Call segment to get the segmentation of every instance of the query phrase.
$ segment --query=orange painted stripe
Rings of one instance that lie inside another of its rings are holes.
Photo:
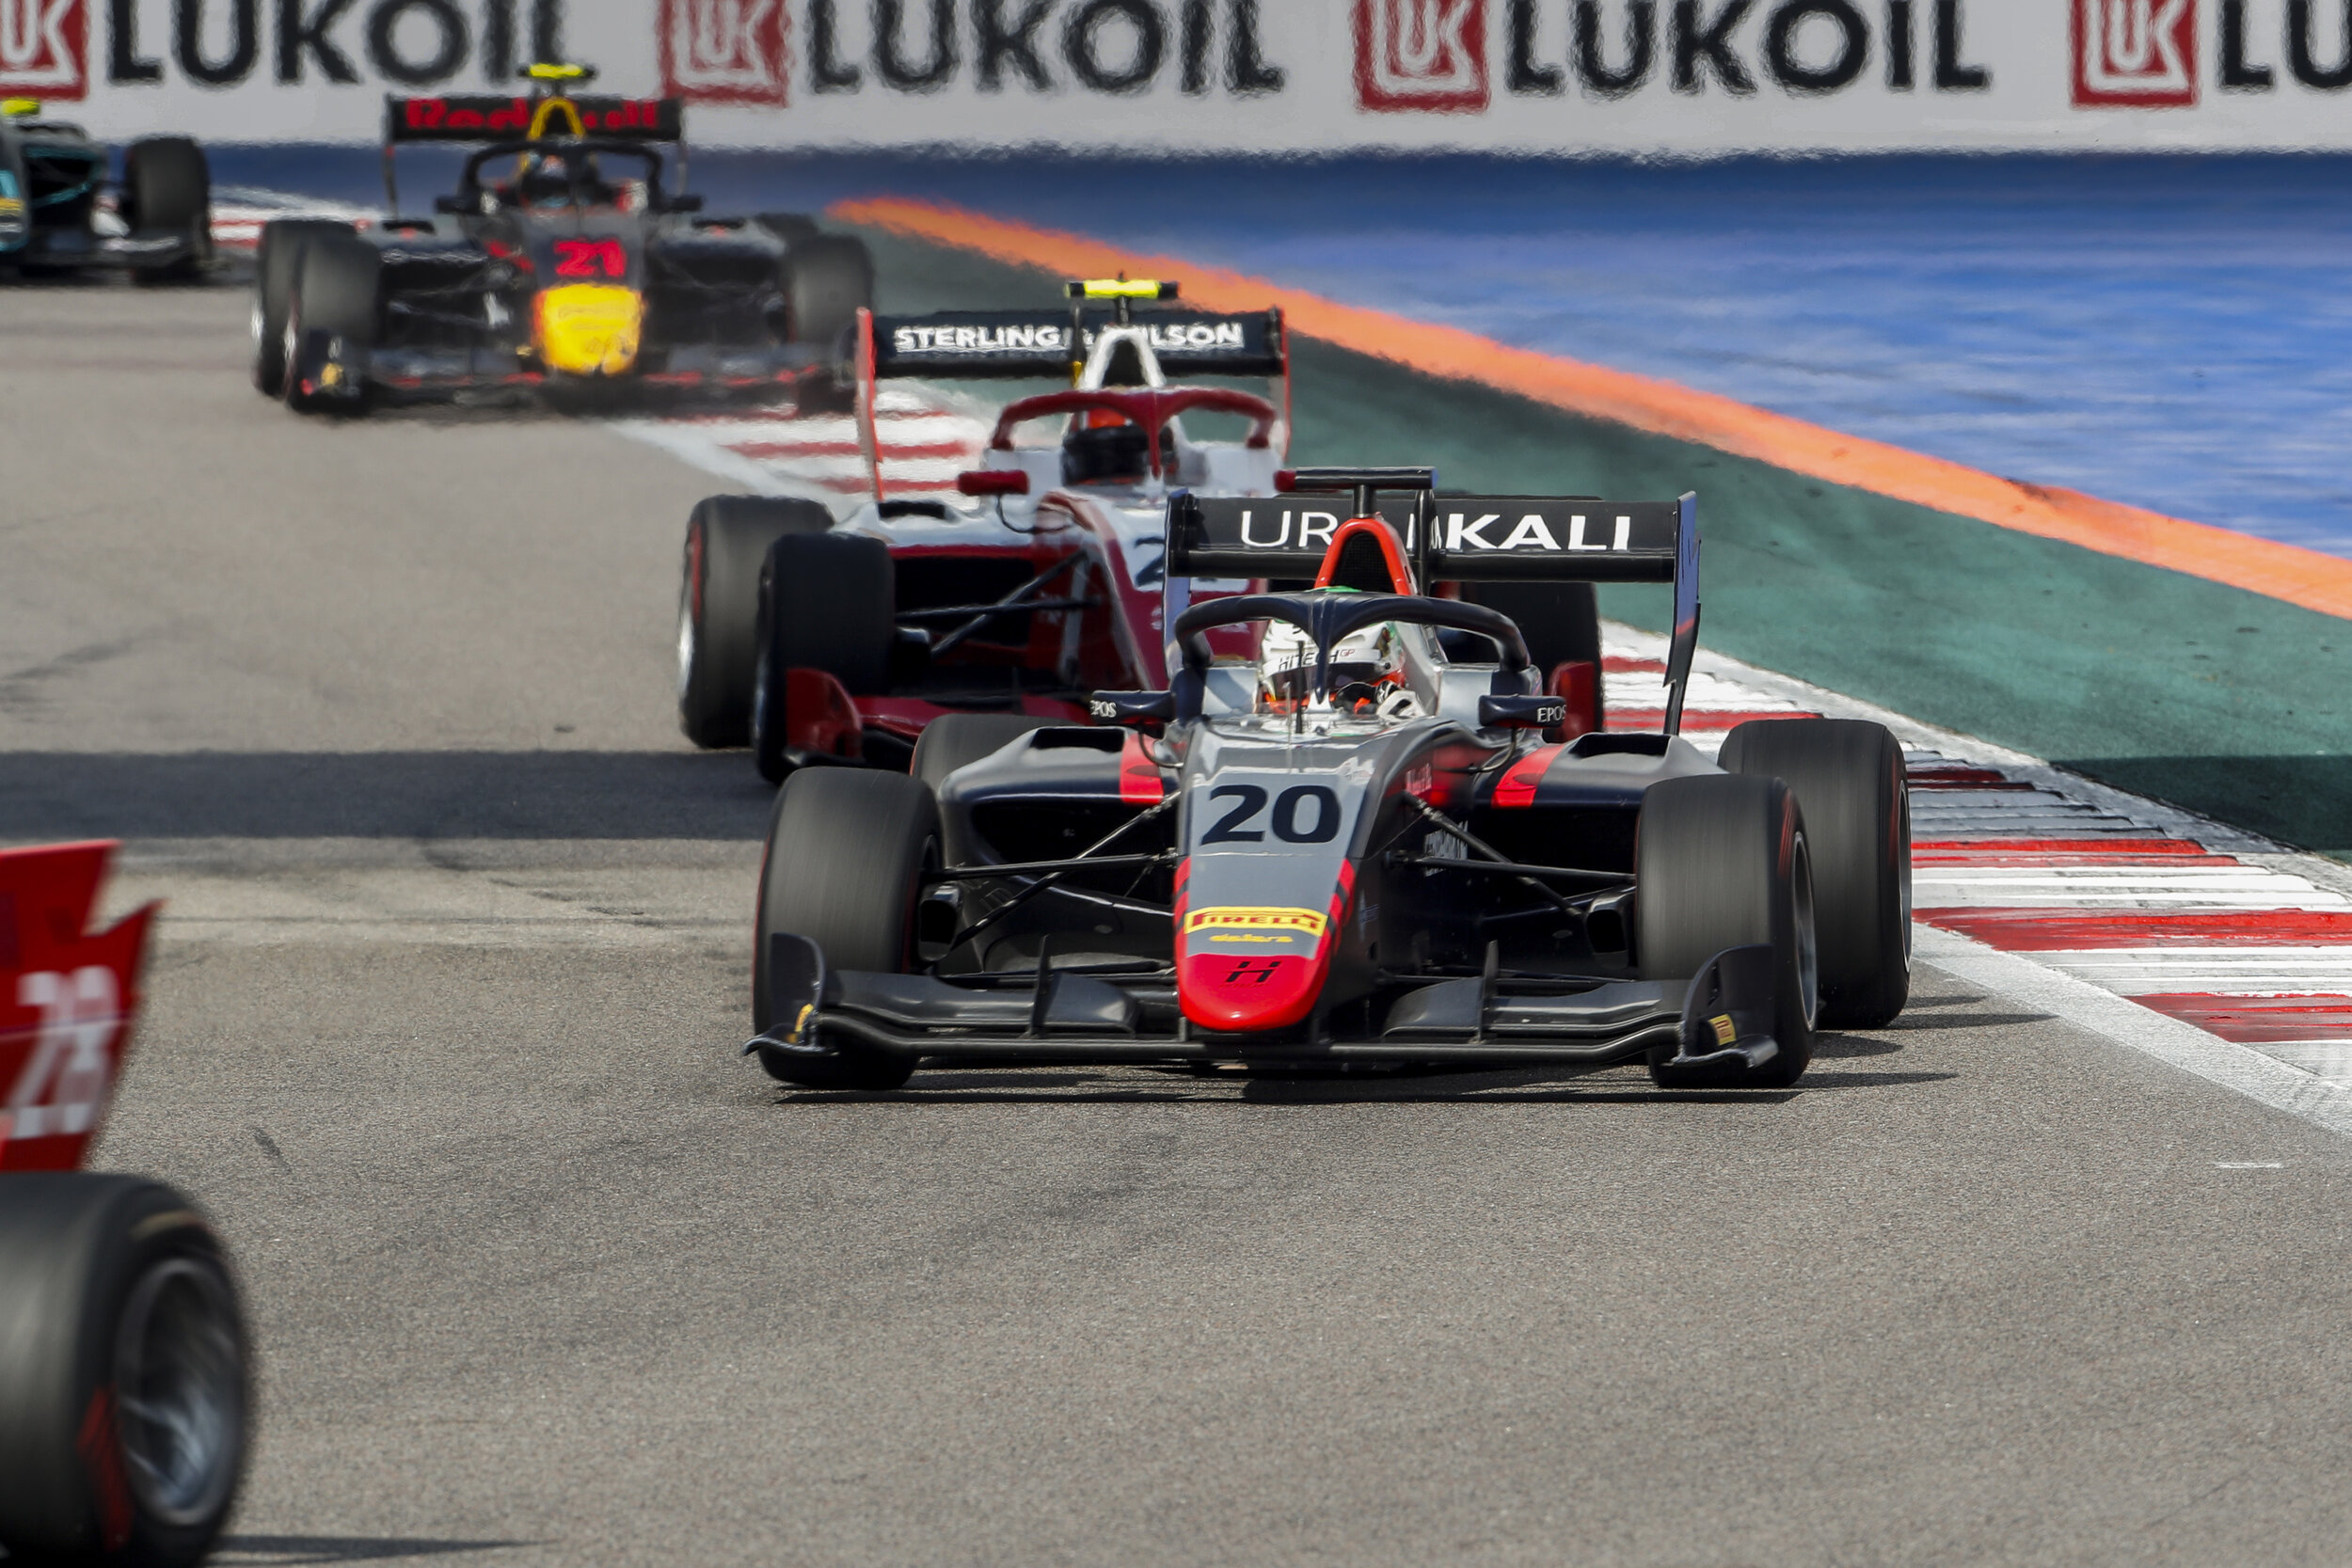
[[[937,204],[881,198],[836,204],[834,216],[1069,276],[1179,277],[1187,299],[1215,310],[1242,311],[1280,305],[1291,326],[1304,335],[1444,378],[1471,381],[1568,411],[1710,447],[1812,477],[2250,591],[2330,615],[2352,617],[2352,561],[2100,499],[2067,488],[2029,484],[1819,426],[1668,382],[1506,345],[1458,328],[1424,324],[1175,258],[1124,250],[1083,236],[1015,224]]]

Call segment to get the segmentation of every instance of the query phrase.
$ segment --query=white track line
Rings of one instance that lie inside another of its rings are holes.
[[[2210,1034],[2017,954],[2000,951],[1964,936],[1922,925],[1914,927],[1915,955],[1955,977],[2055,1016],[2254,1101],[2341,1134],[2352,1135],[2352,1086],[2315,1076],[2309,1070]],[[2328,1044],[2324,1049],[2352,1053],[2344,1047]]]

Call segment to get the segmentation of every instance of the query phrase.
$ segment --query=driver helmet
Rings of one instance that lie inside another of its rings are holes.
[[[1077,415],[1063,440],[1063,481],[1068,484],[1141,483],[1150,470],[1150,442],[1147,428],[1113,409],[1095,408]]]
[[[533,153],[515,183],[516,198],[528,206],[540,207],[569,205],[572,194],[571,169],[562,154]]]
[[[1331,706],[1340,712],[1388,713],[1401,710],[1399,699],[1411,700],[1411,689],[1405,684],[1400,639],[1389,624],[1376,624],[1344,636],[1331,648],[1329,678]],[[1291,712],[1311,700],[1315,653],[1314,641],[1304,630],[1286,621],[1268,621],[1262,639],[1259,673],[1261,706],[1267,711]]]

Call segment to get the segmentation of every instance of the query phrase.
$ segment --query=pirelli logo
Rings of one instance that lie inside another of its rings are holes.
[[[1201,930],[1228,930],[1248,932],[1298,932],[1319,940],[1327,926],[1327,916],[1311,910],[1289,908],[1220,907],[1194,911],[1187,914],[1184,928],[1186,935]]]

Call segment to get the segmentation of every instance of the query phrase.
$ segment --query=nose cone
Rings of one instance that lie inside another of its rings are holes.
[[[1180,1006],[1187,1019],[1201,1027],[1224,1031],[1258,1031],[1286,1027],[1307,1017],[1320,992],[1329,952],[1328,919],[1307,909],[1212,907],[1188,910],[1182,924],[1178,986]]]
[[[633,289],[612,284],[571,284],[547,290],[536,297],[535,341],[540,360],[549,371],[583,376],[612,376],[628,373],[633,367],[640,349],[644,309],[642,296]]]

